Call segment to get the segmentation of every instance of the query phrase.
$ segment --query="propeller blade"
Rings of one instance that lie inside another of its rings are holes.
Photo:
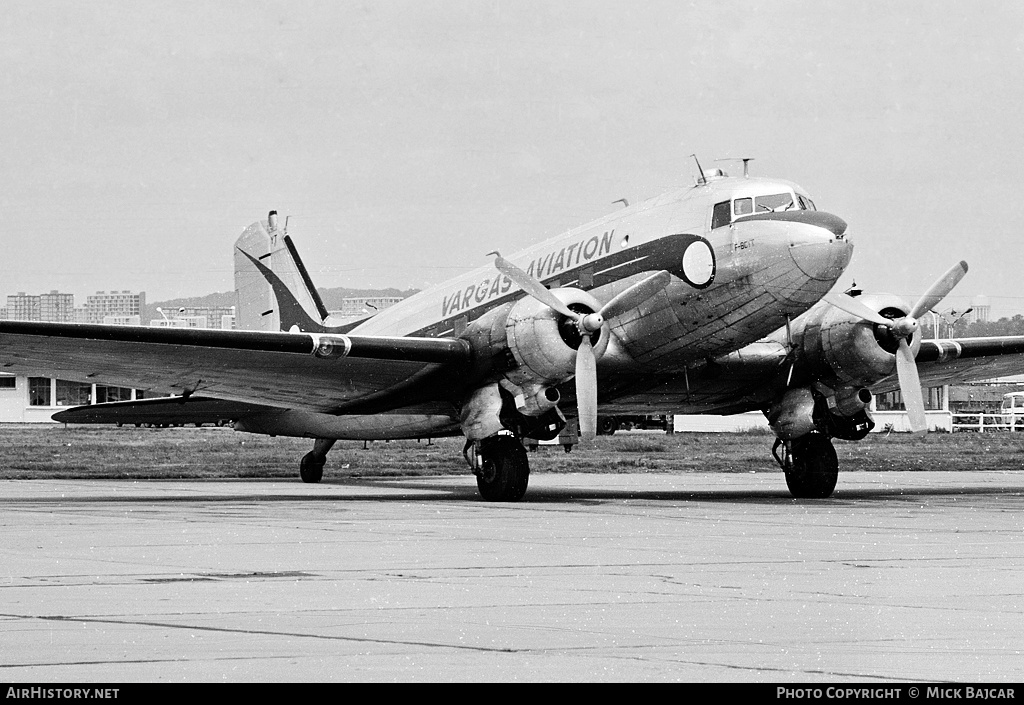
[[[870,322],[890,327],[892,326],[893,321],[884,317],[858,300],[844,294],[827,293],[822,299],[831,305],[854,316],[870,321]]]
[[[908,415],[912,432],[918,433],[927,431],[927,426],[922,389],[913,353],[906,339],[901,338],[896,356],[897,370],[900,388]]]
[[[573,320],[578,320],[580,315],[572,311],[537,280],[515,265],[504,259],[499,253],[492,253],[496,255],[495,264],[498,270],[519,286],[528,294],[550,308]]]
[[[968,265],[964,260],[952,267],[939,279],[931,287],[918,301],[908,315],[912,318],[919,318],[937,305],[955,287],[968,271]]]
[[[577,351],[575,375],[578,410],[579,430],[581,438],[585,441],[591,441],[596,437],[597,423],[597,391],[596,360],[589,336],[583,335],[582,341]]]
[[[644,279],[621,292],[605,304],[598,313],[606,319],[613,318],[629,310],[637,307],[667,287],[671,280],[671,275],[668,271],[662,270]]]

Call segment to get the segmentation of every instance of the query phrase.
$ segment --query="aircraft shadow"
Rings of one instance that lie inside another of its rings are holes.
[[[945,487],[871,488],[843,489],[841,483],[832,498],[825,500],[799,500],[792,498],[783,484],[778,488],[699,490],[674,490],[634,488],[626,489],[608,489],[580,487],[532,487],[519,503],[487,503],[480,499],[475,483],[458,478],[436,478],[444,487],[424,483],[423,478],[336,478],[325,479],[321,486],[330,491],[321,494],[309,491],[279,494],[270,494],[253,491],[253,481],[239,482],[238,492],[168,494],[164,492],[144,493],[128,496],[121,492],[76,496],[0,497],[0,505],[29,504],[139,503],[169,504],[222,503],[313,503],[378,502],[388,503],[429,502],[470,502],[484,506],[516,506],[546,504],[600,505],[623,501],[721,503],[763,505],[794,504],[840,506],[867,503],[916,501],[925,498],[952,498],[1001,496],[1020,497],[1024,492],[1020,485]],[[200,490],[205,481],[196,481],[194,487]],[[344,487],[352,487],[352,493],[344,493]],[[156,481],[153,488],[163,483]]]

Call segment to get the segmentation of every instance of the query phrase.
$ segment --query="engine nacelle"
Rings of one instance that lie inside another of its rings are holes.
[[[830,386],[858,388],[872,384],[896,371],[896,353],[899,341],[886,327],[861,319],[834,307],[826,307],[816,320],[809,321],[804,330],[801,355],[810,363],[824,363],[831,374],[816,375],[819,379],[835,378]],[[857,299],[887,318],[897,319],[906,316],[911,307],[900,298],[889,294],[864,294]],[[911,336],[909,342],[915,357],[921,345],[920,333]]]
[[[770,407],[767,414],[769,424],[777,437],[783,440],[790,440],[804,436],[816,430],[817,426],[815,419],[815,398],[809,388],[795,388],[786,391],[782,398]]]
[[[829,396],[823,396],[827,390],[799,387],[787,390],[783,396],[769,407],[767,415],[770,426],[780,440],[792,440],[816,431],[834,437],[850,440],[859,440],[874,428],[874,423],[866,408],[871,400],[870,391],[865,388],[840,390]]]
[[[506,340],[510,351],[518,364],[516,368],[505,373],[506,378],[514,384],[523,387],[533,387],[559,384],[573,377],[575,373],[576,351],[581,341],[581,336],[574,322],[532,297],[526,297],[517,302],[509,312],[505,324]],[[579,289],[561,288],[551,292],[573,311],[588,313],[599,311],[601,305],[593,296]],[[590,336],[595,356],[599,359],[608,345],[609,336],[607,324]]]

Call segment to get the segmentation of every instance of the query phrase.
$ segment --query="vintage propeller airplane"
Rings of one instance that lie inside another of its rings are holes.
[[[299,469],[304,482],[320,481],[328,452],[337,439],[395,439],[464,434],[465,454],[485,500],[517,501],[526,493],[529,470],[523,439],[553,439],[574,415],[583,440],[594,438],[598,414],[735,413],[761,409],[777,437],[773,453],[795,498],[830,497],[839,473],[832,438],[859,440],[874,426],[868,410],[873,393],[901,389],[914,431],[926,431],[921,385],[1024,371],[1024,337],[923,341],[917,320],[946,296],[968,270],[964,262],[955,265],[912,306],[891,294],[830,293],[854,252],[844,220],[817,208],[805,190],[789,181],[749,177],[710,171],[690,186],[632,206],[507,257],[493,252],[493,263],[424,291],[370,317],[342,326],[331,320],[276,213],[242,232],[236,256],[239,295],[249,301],[273,293],[258,319],[273,321],[273,330],[198,330],[0,321],[0,367],[65,378],[146,389],[176,396],[78,407],[55,414],[56,421],[92,423],[196,423],[228,418],[237,431],[315,438]]]

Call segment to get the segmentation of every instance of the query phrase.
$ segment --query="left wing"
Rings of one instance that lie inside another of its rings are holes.
[[[337,414],[375,413],[419,403],[447,399],[476,378],[470,345],[461,339],[360,336],[355,335],[162,328],[12,321],[0,321],[0,370],[29,372],[58,378],[136,388],[190,397],[194,395],[250,404]]]
[[[1013,375],[1024,374],[1024,336],[1003,336],[999,337],[923,340],[916,358],[919,375],[923,388],[968,381],[975,381]],[[898,377],[894,374],[871,386],[872,392],[881,393],[899,389]]]

